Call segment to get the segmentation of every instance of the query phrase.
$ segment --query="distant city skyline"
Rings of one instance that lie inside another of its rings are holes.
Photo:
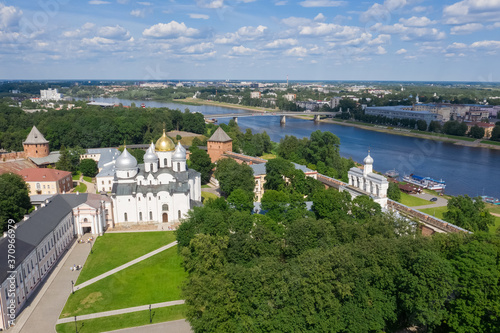
[[[20,0],[0,2],[0,79],[172,80],[176,79],[233,80],[286,80],[287,74],[290,80],[452,81],[500,82],[500,67],[496,63],[500,46],[500,0],[477,1],[473,0],[435,2],[423,0],[387,0],[374,3],[358,1],[306,0],[297,1],[229,0],[165,1],[97,0],[73,2],[66,0],[42,0],[35,2]]]

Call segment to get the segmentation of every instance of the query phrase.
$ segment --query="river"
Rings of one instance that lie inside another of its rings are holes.
[[[280,120],[278,116],[256,116],[238,118],[238,124],[243,131],[249,127],[253,132],[267,132],[272,140],[277,142],[286,135],[293,135],[299,138],[309,137],[312,132],[318,130],[331,132],[341,139],[340,152],[343,157],[350,157],[361,164],[369,149],[374,160],[374,169],[384,173],[388,170],[395,169],[402,175],[413,173],[419,175],[445,180],[447,185],[445,193],[453,195],[467,194],[471,196],[484,195],[500,197],[500,150],[467,147],[444,142],[395,135],[328,123],[317,123],[307,120],[296,119],[288,117],[284,126],[280,126]],[[243,113],[248,112],[241,109],[231,109],[214,106],[195,106],[171,103],[148,101],[136,101],[122,100],[114,98],[97,98],[97,102],[122,103],[129,106],[131,102],[138,104],[145,103],[147,107],[164,107],[183,110],[188,107],[192,112],[200,112],[204,114]],[[226,123],[232,118],[222,118],[218,121]]]

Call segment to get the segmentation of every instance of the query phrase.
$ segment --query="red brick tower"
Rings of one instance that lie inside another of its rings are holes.
[[[212,162],[215,163],[223,155],[225,151],[232,151],[232,140],[224,131],[220,126],[207,142],[207,151],[210,157]]]
[[[33,127],[23,144],[26,159],[30,157],[34,158],[39,158],[48,156],[50,152],[49,149],[49,143],[35,126]]]

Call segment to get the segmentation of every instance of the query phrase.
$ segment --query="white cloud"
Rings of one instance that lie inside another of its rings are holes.
[[[188,28],[183,22],[179,23],[175,21],[172,21],[168,23],[159,23],[148,28],[143,31],[143,35],[146,37],[165,38],[174,38],[183,36],[186,37],[190,37],[195,36],[199,34],[199,30],[192,28]]]
[[[278,39],[268,43],[264,46],[265,48],[274,49],[286,47],[290,46],[294,46],[298,44],[298,42],[297,40],[292,38],[287,38],[289,39]]]
[[[321,13],[319,13],[314,19],[314,21],[319,21],[321,22],[325,20],[326,19],[324,15]]]
[[[224,7],[224,0],[214,0],[210,1],[202,0],[198,0],[196,1],[198,6],[204,8],[216,9]]]
[[[0,28],[2,29],[11,28],[17,26],[19,23],[19,21],[22,16],[23,12],[19,9],[13,6],[5,6],[4,4],[0,3]]]
[[[417,27],[407,27],[401,23],[397,23],[393,25],[384,25],[381,23],[375,23],[370,29],[377,32],[381,33],[392,34],[396,34],[400,35],[402,40],[406,41],[421,40],[425,41],[440,40],[445,39],[447,34],[435,28]]]
[[[245,38],[250,39],[256,38],[262,36],[267,28],[266,26],[259,25],[258,27],[254,27],[250,26],[241,27],[237,32],[238,35]]]
[[[455,42],[453,43],[452,44],[448,46],[448,48],[453,49],[461,49],[469,47],[464,43]]]
[[[288,26],[293,27],[301,26],[309,24],[312,22],[310,19],[298,17],[292,17],[285,18],[281,20],[282,23]]]
[[[264,34],[267,27],[260,25],[258,27],[246,26],[240,28],[234,33],[229,33],[223,36],[218,36],[215,40],[215,44],[236,44],[240,42],[240,41],[251,40],[262,37]]]
[[[500,21],[500,0],[463,0],[448,6],[445,6],[443,10],[443,16],[445,19],[445,23],[450,24],[454,24],[475,23],[487,21]]]
[[[111,45],[117,43],[113,40],[101,37],[96,37],[98,36],[91,38],[86,38],[82,39],[82,45],[87,46],[94,46]]]
[[[209,42],[203,42],[205,43],[194,44],[196,45],[191,45],[182,49],[182,52],[192,54],[199,54],[204,53],[208,50],[212,50],[214,46],[214,44]]]
[[[118,40],[129,40],[131,36],[128,30],[118,25],[114,26],[107,26],[103,27],[98,30],[98,35],[105,38],[109,39]]]
[[[455,55],[455,53],[446,53],[445,56],[446,57],[448,58],[456,56]]]
[[[407,50],[403,48],[398,50],[397,49],[396,54],[398,54],[398,55],[407,53]]]
[[[295,47],[291,49],[285,51],[284,54],[288,56],[303,57],[305,57],[307,54],[308,53],[306,48],[299,46],[300,47]]]
[[[88,2],[90,3],[88,4],[93,5],[100,5],[108,4],[112,3],[108,1],[96,0],[92,0]]]
[[[394,12],[402,8],[407,5],[407,0],[385,0],[383,4],[375,3],[366,11],[360,14],[360,22],[372,22],[370,21],[379,22],[384,22],[389,21],[393,13]]]
[[[436,21],[433,21],[426,17],[418,17],[414,16],[408,19],[400,18],[399,22],[403,24],[408,27],[424,27],[436,23]]]
[[[383,44],[389,43],[391,39],[391,36],[387,34],[380,34],[374,39],[367,42],[368,45],[372,45]]]
[[[239,46],[234,46],[229,53],[231,55],[251,55],[257,52],[257,50],[255,49],[247,48],[241,45]]]
[[[145,6],[150,6],[153,4],[149,2],[136,2],[139,4]]]
[[[471,44],[471,47],[474,48],[482,48],[491,49],[500,48],[500,41],[492,40],[486,40],[482,41],[478,41]]]
[[[455,26],[450,29],[450,33],[454,35],[461,34],[469,34],[483,29],[484,27],[482,24],[478,23],[468,23],[468,24],[457,26]]]
[[[95,24],[90,22],[86,22],[86,23],[82,25],[82,29],[87,30],[93,29],[95,26]]]
[[[342,1],[322,0],[306,0],[299,3],[302,7],[337,7],[346,5],[347,3],[346,1]]]
[[[137,17],[139,17],[144,18],[146,14],[146,10],[144,9],[135,9],[130,12],[130,15]]]
[[[277,6],[282,6],[286,5],[288,1],[278,1],[274,4]]]
[[[382,55],[387,53],[387,52],[384,47],[380,46],[378,46],[375,53],[379,55]]]
[[[207,20],[211,17],[209,15],[203,14],[189,13],[191,14],[188,14],[190,18],[195,19],[203,19]]]

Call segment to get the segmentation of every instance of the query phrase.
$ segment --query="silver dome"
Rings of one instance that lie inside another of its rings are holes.
[[[365,157],[364,162],[365,166],[367,164],[373,164],[374,160],[373,162],[373,159],[370,155],[370,153],[367,154],[369,155]]]
[[[186,151],[184,147],[179,142],[175,149],[174,155],[173,155],[172,159],[177,161],[178,160],[186,160]]]
[[[120,156],[116,159],[115,166],[117,170],[128,170],[137,168],[137,160],[128,152],[126,148],[124,148],[124,150]]]
[[[151,145],[146,152],[144,156],[144,162],[147,163],[154,163],[158,162],[159,159],[157,155],[155,154],[154,149],[154,144],[151,144]]]

